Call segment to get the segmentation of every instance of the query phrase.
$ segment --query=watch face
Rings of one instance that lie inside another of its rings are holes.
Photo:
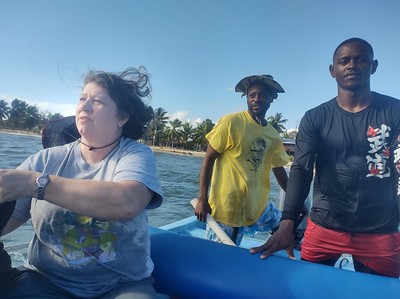
[[[47,183],[47,178],[45,177],[39,177],[38,180],[38,184],[43,185]]]

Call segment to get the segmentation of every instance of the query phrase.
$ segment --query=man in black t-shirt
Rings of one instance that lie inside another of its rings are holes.
[[[296,141],[295,158],[290,172],[282,218],[279,229],[264,245],[251,249],[251,253],[263,251],[261,258],[265,258],[282,249],[290,247],[293,236],[294,221],[300,212],[314,176],[313,206],[302,246],[301,256],[303,260],[329,265],[334,265],[343,252],[352,255],[356,271],[395,277],[400,277],[400,246],[398,189],[400,162],[400,100],[370,91],[370,76],[375,73],[379,62],[374,59],[373,49],[369,43],[359,38],[351,38],[341,43],[336,49],[333,56],[333,62],[329,67],[331,76],[336,80],[338,88],[338,96],[306,112],[301,121]]]

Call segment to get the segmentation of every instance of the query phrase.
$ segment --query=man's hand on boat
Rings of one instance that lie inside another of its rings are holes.
[[[204,200],[198,199],[195,209],[195,215],[196,215],[198,220],[204,222],[206,222],[207,218],[207,214],[211,214],[211,208],[208,202],[208,200]]]
[[[294,245],[294,236],[293,232],[295,224],[293,220],[287,219],[281,221],[278,229],[263,245],[256,247],[250,248],[250,253],[255,253],[262,252],[260,258],[264,259],[268,257],[281,250],[285,249],[287,253],[289,258],[295,259],[293,251]]]

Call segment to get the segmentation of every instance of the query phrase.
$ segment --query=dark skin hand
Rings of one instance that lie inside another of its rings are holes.
[[[267,241],[267,242],[260,246],[251,248],[249,253],[255,253],[262,252],[260,258],[264,259],[268,257],[281,250],[285,249],[287,253],[289,258],[295,259],[293,251],[294,245],[294,238],[293,234],[294,226],[294,221],[289,219],[285,219],[280,222],[279,228]]]
[[[294,228],[294,221],[290,220],[284,220],[280,222],[280,226],[276,232],[269,238],[267,242],[260,246],[256,247],[250,249],[250,253],[255,253],[263,251],[263,253],[260,257],[264,259],[272,255],[276,252],[285,249],[287,252],[289,258],[295,259],[293,251],[294,245],[294,238],[293,234]],[[278,183],[285,192],[286,190],[288,179],[287,173],[284,167],[279,167],[275,168],[271,168],[276,178]]]

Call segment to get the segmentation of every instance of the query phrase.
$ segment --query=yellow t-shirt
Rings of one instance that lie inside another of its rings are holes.
[[[212,215],[217,221],[230,226],[237,227],[251,225],[260,217],[268,202],[270,189],[270,175],[271,167],[278,167],[286,165],[289,160],[280,137],[276,130],[271,125],[261,126],[255,122],[247,111],[227,115],[221,118],[211,132],[206,135],[209,144],[218,152],[222,154],[215,161],[209,196],[209,202],[212,209]]]

